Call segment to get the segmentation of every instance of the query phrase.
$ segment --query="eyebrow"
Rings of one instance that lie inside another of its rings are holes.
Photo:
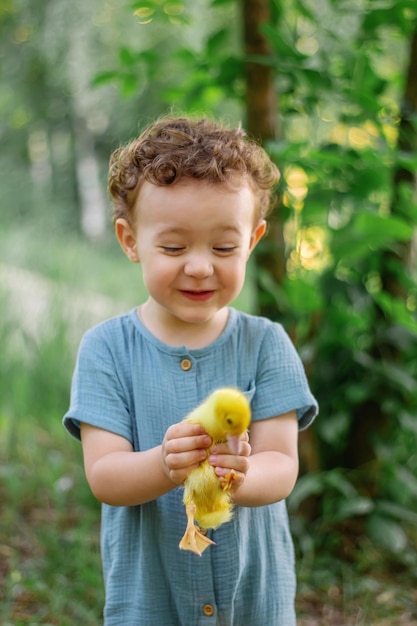
[[[180,234],[187,233],[192,227],[189,228],[185,227],[167,227],[158,232],[158,235],[161,236],[176,234]],[[224,233],[226,234],[231,233],[241,235],[241,230],[237,226],[229,225],[224,227],[220,226],[214,230],[222,234]]]

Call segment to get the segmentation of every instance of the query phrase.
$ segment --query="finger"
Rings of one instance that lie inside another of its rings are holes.
[[[168,473],[170,479],[175,483],[182,486],[184,482],[187,478],[190,473],[200,465],[198,463],[189,467],[178,469],[170,469]]]
[[[188,472],[190,467],[196,467],[206,458],[207,454],[205,449],[195,449],[194,449],[178,453],[170,453],[166,454],[165,461],[167,466],[170,470],[183,469],[188,469]]]
[[[244,456],[224,455],[210,455],[208,461],[211,465],[215,467],[216,472],[219,476],[217,469],[222,473],[220,475],[223,475],[223,471],[227,473],[233,470],[246,474],[248,470],[249,466],[249,462],[248,458]]]
[[[200,424],[192,424],[184,421],[171,425],[166,431],[164,439],[167,441],[169,440],[192,436],[197,436],[207,434],[203,428]]]
[[[215,455],[232,454],[226,442],[217,444],[211,449],[211,453]],[[251,452],[251,447],[248,440],[241,441],[240,447],[239,456],[249,456]]]
[[[179,453],[200,449],[207,449],[211,445],[212,441],[208,435],[204,434],[197,435],[177,438],[173,439],[169,439],[164,442],[164,449],[166,454],[181,454]]]
[[[249,443],[250,442],[242,442],[240,450],[240,456],[246,457],[250,456],[251,452],[251,447]]]

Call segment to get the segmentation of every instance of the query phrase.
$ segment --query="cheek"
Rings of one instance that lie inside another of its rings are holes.
[[[142,271],[144,280],[150,280],[154,282],[157,289],[159,284],[164,284],[172,279],[176,274],[177,276],[179,270],[178,263],[174,263],[172,258],[151,257],[143,260],[142,267]]]
[[[234,283],[238,285],[242,284],[245,278],[247,261],[245,258],[241,257],[236,259],[226,267],[224,269],[224,276],[230,283]]]

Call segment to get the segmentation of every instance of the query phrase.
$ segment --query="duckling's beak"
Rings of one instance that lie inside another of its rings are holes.
[[[240,435],[231,435],[227,434],[227,440],[228,446],[233,455],[234,454],[239,455],[240,453],[241,445]]]

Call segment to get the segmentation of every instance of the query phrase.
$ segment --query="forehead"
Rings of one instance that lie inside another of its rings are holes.
[[[253,223],[255,214],[255,197],[249,185],[245,179],[239,178],[223,183],[212,184],[191,179],[185,179],[173,185],[159,186],[145,181],[138,196],[135,208],[136,219],[143,224],[151,222],[159,223],[161,227],[172,228],[176,226],[191,227],[197,225],[216,225],[232,228],[240,229],[243,224],[247,222]]]

